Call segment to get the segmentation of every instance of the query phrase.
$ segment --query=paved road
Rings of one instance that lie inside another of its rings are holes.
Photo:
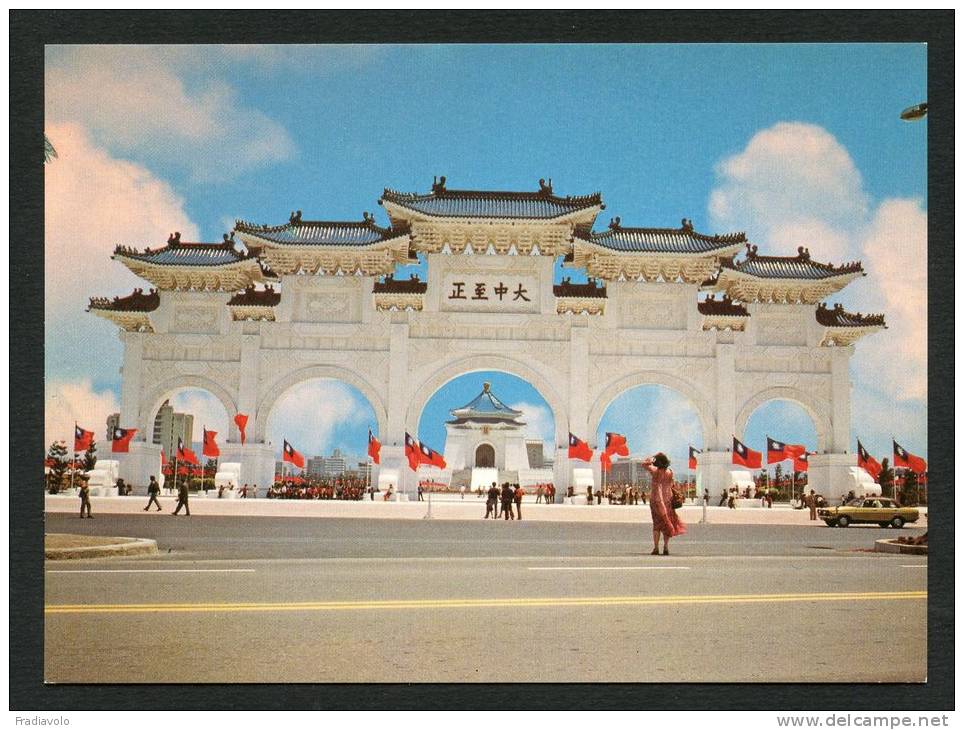
[[[148,559],[47,563],[46,677],[56,682],[364,681],[922,681],[926,670],[926,559],[859,552],[890,531],[877,528],[819,529],[804,527],[693,525],[668,557],[650,557],[638,526],[616,524],[441,522],[154,516],[115,516],[89,521],[48,514],[47,531],[154,537],[164,554]]]

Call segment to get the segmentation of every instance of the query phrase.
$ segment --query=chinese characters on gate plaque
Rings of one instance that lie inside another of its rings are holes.
[[[490,301],[487,282],[474,282],[456,281],[451,283],[451,290],[447,295],[448,300]],[[528,297],[528,290],[522,282],[517,283],[513,289],[500,280],[497,285],[491,288],[492,300],[497,297],[498,301],[520,301],[530,302],[532,298]]]

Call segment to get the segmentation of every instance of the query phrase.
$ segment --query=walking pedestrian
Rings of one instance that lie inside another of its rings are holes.
[[[814,490],[812,488],[807,498],[807,504],[809,508],[809,518],[812,522],[817,520],[817,498]]]
[[[537,504],[542,502],[544,493],[544,488],[541,484],[537,486],[536,493],[536,502]]]
[[[418,487],[418,501],[424,501],[423,492],[423,487],[421,483],[420,483]]]
[[[685,527],[677,514],[673,504],[673,472],[669,468],[670,462],[664,453],[660,452],[643,461],[642,465],[652,474],[652,484],[650,498],[650,505],[653,524],[653,537],[654,547],[651,555],[659,555],[660,534],[663,538],[663,555],[668,555],[668,543],[670,538],[685,533]]]
[[[149,511],[151,504],[156,505],[156,511],[161,511],[161,506],[158,500],[158,496],[161,490],[154,475],[150,476],[150,482],[148,488],[148,492],[149,500],[147,504],[143,509],[143,511]]]
[[[516,516],[518,520],[522,520],[521,508],[523,496],[525,492],[523,488],[520,484],[516,484],[514,492],[514,498],[516,509]]]
[[[498,510],[499,490],[496,483],[493,482],[487,493],[485,519],[488,519],[491,515],[493,519],[498,519]]]
[[[175,509],[172,514],[176,516],[178,515],[182,506],[185,508],[186,516],[190,516],[190,511],[188,502],[189,494],[187,482],[183,482],[178,485],[178,501]]]
[[[79,491],[79,495],[81,500],[80,513],[80,518],[84,518],[85,516],[84,512],[86,507],[86,517],[91,518],[90,488],[87,482],[83,482],[80,486]]]

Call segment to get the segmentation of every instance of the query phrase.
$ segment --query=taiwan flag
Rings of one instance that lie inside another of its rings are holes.
[[[414,439],[406,431],[405,438],[405,455],[407,459],[411,470],[416,471],[421,461],[421,453],[418,442]]]
[[[380,464],[380,451],[381,445],[378,439],[373,434],[369,428],[368,437],[368,455],[375,464]]]
[[[220,453],[219,448],[216,443],[217,432],[208,431],[205,427],[203,430],[203,446],[202,453],[205,457],[214,458],[219,457]]]
[[[858,439],[857,465],[867,471],[874,480],[878,480],[882,469],[881,464],[874,459]]]
[[[75,422],[75,429],[74,452],[86,452],[94,442],[94,432],[80,428]]]
[[[293,448],[291,444],[284,439],[283,446],[283,462],[290,463],[296,467],[303,469],[305,464],[303,455]]]
[[[137,429],[126,429],[115,427],[112,431],[111,449],[112,453],[128,453],[130,441],[137,432]]]
[[[625,457],[629,456],[629,452],[626,437],[618,433],[606,432],[606,443],[605,452],[610,456],[614,454]]]
[[[249,417],[245,414],[237,413],[234,418],[235,423],[239,429],[240,433],[240,438],[242,446],[245,444],[246,436],[246,425]]]
[[[434,466],[440,469],[444,469],[446,467],[446,463],[442,455],[432,449],[422,442],[419,445],[420,457],[420,463]]]
[[[789,444],[775,440],[767,435],[767,463],[774,463],[789,459],[796,459],[806,453],[806,447],[799,445]]]
[[[927,471],[927,462],[922,458],[912,454],[902,447],[895,440],[893,441],[894,467],[900,467],[909,469],[917,474],[923,473]]]
[[[701,450],[697,449],[693,446],[689,446],[689,452],[688,469],[691,471],[697,470],[698,466],[697,455],[701,453]]]
[[[589,448],[588,444],[576,437],[570,431],[569,438],[568,458],[573,459],[578,459],[588,462],[592,460],[593,450]]]
[[[813,452],[805,452],[793,458],[793,468],[795,473],[800,472],[807,472],[809,465],[809,457]]]
[[[610,453],[608,451],[604,451],[600,456],[600,460],[601,468],[604,473],[607,473],[611,470],[612,464]]]
[[[189,464],[198,464],[197,455],[189,448],[185,448],[181,437],[179,437],[177,443],[176,460],[188,463]]]
[[[752,469],[762,467],[762,453],[750,449],[734,436],[733,441],[732,463]]]

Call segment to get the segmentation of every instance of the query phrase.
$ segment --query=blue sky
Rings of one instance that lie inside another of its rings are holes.
[[[926,353],[909,346],[904,371],[887,362],[922,316],[919,283],[909,284],[901,261],[922,261],[926,253],[926,122],[907,124],[898,119],[899,110],[926,98],[926,48],[920,45],[697,45],[437,46],[48,47],[46,79],[47,130],[62,156],[48,169],[47,254],[63,264],[73,257],[86,285],[47,304],[48,423],[63,424],[89,412],[95,421],[119,394],[120,347],[111,325],[82,313],[88,295],[129,293],[134,279],[107,259],[115,244],[158,245],[175,228],[215,241],[236,219],[281,223],[297,207],[309,218],[358,220],[365,209],[388,221],[376,202],[384,187],[426,191],[434,175],[447,175],[449,187],[535,190],[539,177],[552,178],[557,193],[576,195],[602,190],[607,206],[596,227],[618,214],[627,225],[674,226],[685,216],[705,231],[745,230],[763,250],[791,253],[802,239],[822,260],[864,259],[870,275],[837,298],[855,309],[888,313],[890,345],[860,343],[853,370],[855,434],[873,450],[886,454],[892,432],[911,450],[926,455]],[[767,431],[791,441],[812,441],[812,427],[776,403],[750,422],[748,441]],[[322,429],[326,442],[308,452],[350,446],[362,452],[367,425],[356,418]],[[438,449],[444,412],[458,403],[433,404],[422,423],[426,439]],[[505,375],[499,394],[509,402],[535,402],[530,388]],[[475,375],[443,392],[465,402],[477,384]],[[47,265],[48,290],[64,274]],[[652,394],[631,394],[643,408]],[[886,376],[869,376],[878,363]],[[115,192],[130,206],[108,199]]]

